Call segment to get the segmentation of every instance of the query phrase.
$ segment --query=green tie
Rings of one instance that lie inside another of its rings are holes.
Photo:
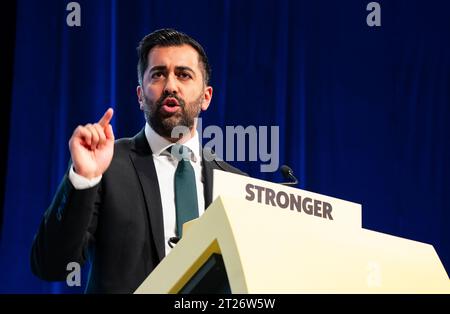
[[[186,146],[175,144],[170,150],[173,156],[179,161],[174,178],[176,217],[176,230],[177,234],[181,239],[182,235],[182,227],[184,223],[198,217],[198,206],[195,173],[190,161],[190,157],[192,153]]]

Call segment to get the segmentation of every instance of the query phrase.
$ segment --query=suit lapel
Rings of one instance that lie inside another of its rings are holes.
[[[213,189],[213,169],[219,169],[217,165],[215,160],[217,157],[209,148],[205,148],[201,151],[203,152],[202,163],[202,168],[204,180],[204,190],[205,206],[205,210],[212,203]]]
[[[205,205],[205,209],[210,205],[212,201],[213,181],[213,162],[209,161],[205,161],[203,158],[202,164],[203,162],[202,172],[203,170],[204,184],[204,193]]]
[[[135,136],[134,141],[135,146],[130,153],[130,157],[133,163],[143,190],[148,216],[150,220],[151,228],[155,244],[160,261],[165,257],[165,243],[161,195],[156,171],[151,150],[145,135],[144,130],[143,130]]]

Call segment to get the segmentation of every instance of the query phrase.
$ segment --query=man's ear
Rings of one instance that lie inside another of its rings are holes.
[[[138,100],[140,107],[141,110],[145,109],[144,108],[144,103],[143,90],[141,86],[139,84],[136,89]]]
[[[204,90],[204,98],[201,107],[202,111],[206,111],[208,108],[210,104],[212,97],[213,92],[213,88],[210,86],[206,86]]]

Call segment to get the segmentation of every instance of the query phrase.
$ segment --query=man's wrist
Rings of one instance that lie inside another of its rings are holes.
[[[77,174],[74,170],[73,164],[69,171],[69,179],[75,189],[79,190],[86,189],[96,186],[101,180],[102,179],[102,175],[90,179]]]

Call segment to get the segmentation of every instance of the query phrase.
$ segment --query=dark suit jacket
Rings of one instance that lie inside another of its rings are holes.
[[[157,265],[165,255],[165,245],[163,225],[162,204],[157,176],[149,144],[143,130],[134,137],[118,140],[115,144],[113,160],[97,186],[83,190],[75,190],[66,173],[50,206],[46,211],[33,244],[31,256],[31,266],[33,273],[44,280],[53,281],[64,281],[69,272],[66,268],[68,263],[77,262],[82,266],[88,257],[91,262],[91,271],[86,291],[90,293],[132,293],[143,281]],[[242,174],[242,172],[226,163],[215,159],[211,161],[211,153],[203,150],[203,167],[205,206],[209,206],[212,201],[212,182],[213,168]]]

